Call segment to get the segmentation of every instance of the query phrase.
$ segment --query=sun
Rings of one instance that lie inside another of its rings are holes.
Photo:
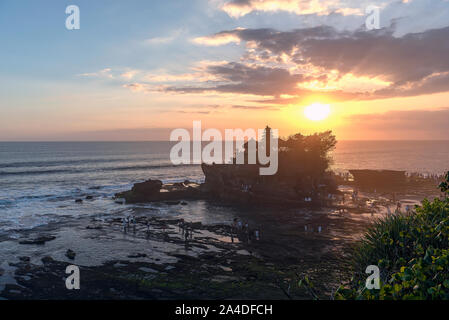
[[[330,105],[326,104],[314,103],[314,104],[307,106],[304,110],[304,114],[309,120],[316,121],[320,121],[324,120],[330,116],[331,110]]]

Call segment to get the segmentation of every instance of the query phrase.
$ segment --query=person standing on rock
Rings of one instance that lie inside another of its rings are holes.
[[[126,227],[129,231],[130,225],[130,218],[128,215],[126,218]]]
[[[249,243],[250,241],[249,229],[249,225],[248,222],[245,222],[243,226],[243,231],[245,238],[246,242]]]
[[[259,241],[260,239],[260,232],[259,228],[254,231],[254,232],[256,240]]]
[[[238,224],[238,219],[236,218],[234,218],[233,221],[231,228],[232,226],[232,233],[236,233],[237,228]]]
[[[124,218],[122,218],[123,232],[126,233],[127,229],[126,228],[127,222],[126,224],[126,219]]]
[[[136,221],[134,217],[132,217],[131,221],[133,228],[133,233],[136,233]]]

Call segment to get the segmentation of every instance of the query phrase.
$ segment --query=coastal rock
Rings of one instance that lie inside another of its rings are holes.
[[[147,257],[147,254],[146,254],[136,253],[138,254],[134,254],[128,255],[128,258],[136,258]]]
[[[76,254],[73,250],[69,249],[68,249],[66,253],[66,257],[72,260],[74,260],[76,255]]]
[[[183,183],[174,183],[164,184],[159,180],[151,180],[141,183],[136,183],[131,190],[115,194],[116,202],[123,198],[126,203],[155,202],[162,201],[169,205],[176,205],[180,203],[180,200],[204,199],[205,194],[201,192],[200,185],[191,183],[187,186]]]
[[[159,192],[163,185],[161,181],[159,180],[154,180],[150,179],[146,181],[141,183],[136,183],[131,190],[132,192],[145,196],[150,196],[155,194]]]
[[[18,258],[20,259],[19,260],[22,262],[30,262],[30,257],[26,256],[22,256]]]
[[[200,222],[189,222],[191,223],[186,223],[186,225],[193,229],[200,228],[202,227],[202,223]]]
[[[48,256],[46,256],[41,259],[41,260],[44,264],[48,264],[53,262],[55,261],[52,257]]]
[[[154,198],[158,196],[163,185],[160,180],[154,180],[150,179],[144,182],[134,184],[131,190],[116,194],[115,197],[117,198],[121,198],[125,199],[126,203],[134,203],[150,201]]]
[[[39,237],[34,239],[30,239],[24,240],[19,241],[19,244],[30,245],[36,244],[38,245],[42,245],[49,241],[56,239],[56,237],[54,236],[41,236]]]
[[[205,181],[201,186],[202,191],[208,194],[209,198],[230,203],[244,205],[258,205],[278,207],[303,207],[308,205],[304,199],[308,194],[313,193],[318,200],[327,199],[329,194],[335,194],[337,191],[333,178],[330,173],[324,173],[318,177],[314,178],[310,177],[306,172],[293,174],[287,170],[282,170],[275,175],[269,176],[261,176],[258,171],[262,166],[255,164],[213,164],[211,165],[203,163],[201,167],[205,176]],[[317,206],[321,205],[320,201],[317,201]]]
[[[165,204],[170,205],[176,205],[180,204],[180,201],[166,201]]]
[[[85,228],[91,230],[98,230],[102,229],[102,226],[100,225],[93,226],[89,225]]]

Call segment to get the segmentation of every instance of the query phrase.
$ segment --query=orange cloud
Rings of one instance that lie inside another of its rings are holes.
[[[232,17],[237,18],[244,16],[254,11],[272,12],[279,11],[285,11],[297,14],[311,14],[326,15],[334,12],[338,12],[344,15],[363,15],[362,11],[358,8],[347,8],[340,0],[234,0],[223,4],[222,9]]]
[[[240,38],[236,35],[230,32],[221,32],[223,33],[218,33],[211,36],[198,37],[193,39],[192,41],[197,44],[211,46],[218,46],[227,44],[232,43],[240,43]],[[241,29],[235,29],[238,30],[243,30]]]

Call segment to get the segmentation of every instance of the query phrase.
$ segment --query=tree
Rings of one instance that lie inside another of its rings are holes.
[[[328,169],[331,162],[329,154],[335,148],[337,141],[331,130],[320,133],[316,133],[312,135],[305,136],[300,133],[291,136],[280,144],[282,148],[280,163],[283,163],[290,172],[295,172],[302,175],[308,175],[312,177],[319,177]]]

